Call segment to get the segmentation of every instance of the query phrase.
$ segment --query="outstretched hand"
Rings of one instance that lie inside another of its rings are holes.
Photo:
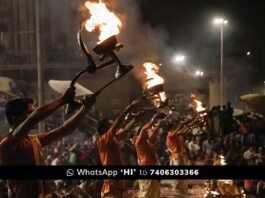
[[[124,111],[125,112],[127,113],[133,109],[141,100],[134,100],[133,102],[128,105]]]
[[[160,114],[161,113],[158,113],[154,114],[151,120],[152,124],[154,122],[159,118]]]
[[[69,88],[65,91],[63,95],[63,99],[66,103],[70,103],[70,102],[74,101],[75,95],[76,94],[75,91],[76,88],[75,87],[71,87]]]

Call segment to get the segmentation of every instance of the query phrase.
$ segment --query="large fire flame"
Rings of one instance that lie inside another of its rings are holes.
[[[157,74],[159,72],[159,68],[156,64],[149,62],[147,62],[143,64],[143,67],[145,67],[146,80],[145,85],[147,89],[149,89],[157,85],[160,85],[164,83],[164,79]]]
[[[100,31],[99,39],[99,43],[112,36],[115,35],[119,34],[120,29],[122,26],[122,24],[120,20],[114,13],[109,11],[105,4],[100,1],[99,3],[86,1],[88,2],[85,2],[85,6],[89,9],[91,16],[91,18],[87,20],[85,27],[86,27],[87,31],[91,32],[97,29]]]
[[[191,94],[191,98],[193,98],[193,100],[196,105],[196,110],[197,112],[201,112],[207,110],[202,106],[202,102],[198,100],[197,101],[197,96],[195,94]]]
[[[144,85],[144,89],[147,90],[151,89],[156,86],[159,85],[163,85],[164,83],[164,79],[158,75],[159,69],[159,68],[156,64],[149,62],[147,62],[143,64],[143,66],[145,69],[146,80]],[[159,107],[161,104],[161,102],[165,102],[167,100],[167,96],[165,92],[166,91],[160,90],[158,94],[157,92],[156,98],[155,96],[152,100],[153,105],[157,107]]]

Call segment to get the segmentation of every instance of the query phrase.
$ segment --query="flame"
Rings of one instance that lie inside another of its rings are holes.
[[[206,109],[202,106],[202,102],[198,100],[195,99],[194,101],[196,104],[196,111],[199,112],[203,111]]]
[[[196,105],[196,111],[199,112],[207,110],[202,106],[202,102],[198,100],[197,101],[197,96],[196,95],[192,93],[191,96],[192,99],[193,97],[193,100]]]
[[[91,16],[91,18],[87,20],[85,27],[86,27],[87,31],[91,32],[97,29],[100,31],[99,39],[99,43],[112,36],[115,35],[119,34],[120,29],[122,26],[122,24],[120,20],[114,13],[109,11],[105,4],[100,1],[99,3],[86,1],[88,2],[85,2],[85,6],[89,9]]]
[[[222,155],[219,156],[220,160],[220,165],[224,166],[225,164],[226,166],[226,161],[224,156]]]
[[[227,165],[225,157],[223,155],[219,155],[220,163],[221,166],[226,166]],[[222,180],[218,180],[218,182],[223,182],[223,183],[232,185],[233,184],[233,180],[223,179]]]
[[[145,85],[147,89],[149,89],[157,85],[163,84],[164,83],[164,79],[157,74],[159,72],[159,68],[156,64],[149,62],[147,62],[143,64],[143,67],[145,67],[145,72],[147,81],[144,83],[146,83]]]

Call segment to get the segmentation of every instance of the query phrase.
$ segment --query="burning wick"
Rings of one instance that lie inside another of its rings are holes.
[[[91,32],[97,29],[100,31],[99,40],[98,44],[99,43],[103,41],[112,36],[119,34],[122,24],[120,20],[114,13],[109,11],[105,4],[100,1],[98,2],[100,3],[86,1],[85,4],[86,8],[90,11],[91,17],[92,18],[88,19],[85,26],[87,31]]]

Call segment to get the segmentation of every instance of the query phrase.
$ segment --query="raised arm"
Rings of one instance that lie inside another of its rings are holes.
[[[140,100],[137,100],[133,101],[130,105],[129,104],[126,108],[115,120],[111,128],[112,132],[115,134],[120,126],[121,124],[124,120],[127,114],[131,111],[134,106],[138,104]]]
[[[115,134],[122,122],[123,121],[124,121],[126,114],[126,112],[124,112],[120,113],[120,114],[115,120],[111,128],[111,130],[113,133],[114,134]]]
[[[139,118],[141,118],[144,113],[145,112],[138,112],[125,127],[120,129],[116,132],[116,138],[120,140],[125,138],[126,135],[128,131],[130,131],[133,127],[135,123],[136,123]]]
[[[139,136],[139,140],[143,139],[148,138],[148,135],[146,134],[148,129],[155,123],[156,119],[158,116],[158,114],[155,114],[150,121],[143,126],[140,132]]]
[[[188,126],[184,128],[177,133],[178,135],[182,135],[184,137],[190,133],[191,131],[191,127]]]
[[[196,123],[196,118],[195,118],[188,120],[179,125],[178,126],[173,132],[172,134],[174,135],[177,134],[181,133],[186,130],[188,129],[186,128],[189,128],[195,121]]]
[[[72,133],[78,127],[81,122],[81,121],[85,116],[88,111],[89,111],[96,101],[94,97],[87,97],[83,100],[82,101],[82,105],[80,109],[71,117],[66,121],[65,121],[63,125],[49,132],[38,135],[40,141],[42,145],[43,146],[44,146],[60,139]]]
[[[160,120],[157,125],[152,131],[150,135],[149,134],[148,139],[150,142],[154,142],[156,138],[156,136],[158,132],[162,122]]]
[[[39,122],[46,118],[52,113],[64,105],[71,101],[73,101],[75,94],[75,88],[69,88],[64,94],[63,96],[56,100],[51,102],[48,104],[34,110],[26,119],[26,120],[16,127],[12,134],[12,135],[14,141],[18,141],[26,136],[34,126],[35,125]]]
[[[196,122],[199,120],[194,119],[193,121],[188,124],[183,128],[179,131],[177,133],[178,135],[182,135],[184,137],[189,134],[192,130],[193,128],[201,126],[200,125],[200,123]]]
[[[152,131],[148,138],[150,142],[154,142],[156,138],[157,133],[159,130],[163,122],[165,122],[170,115],[168,115],[163,119],[158,121],[157,125],[156,126]]]
[[[131,130],[134,125],[135,121],[135,118],[134,118],[123,128],[121,128],[117,131],[115,135],[118,140],[120,140],[125,139],[126,135],[128,132],[129,131]]]

